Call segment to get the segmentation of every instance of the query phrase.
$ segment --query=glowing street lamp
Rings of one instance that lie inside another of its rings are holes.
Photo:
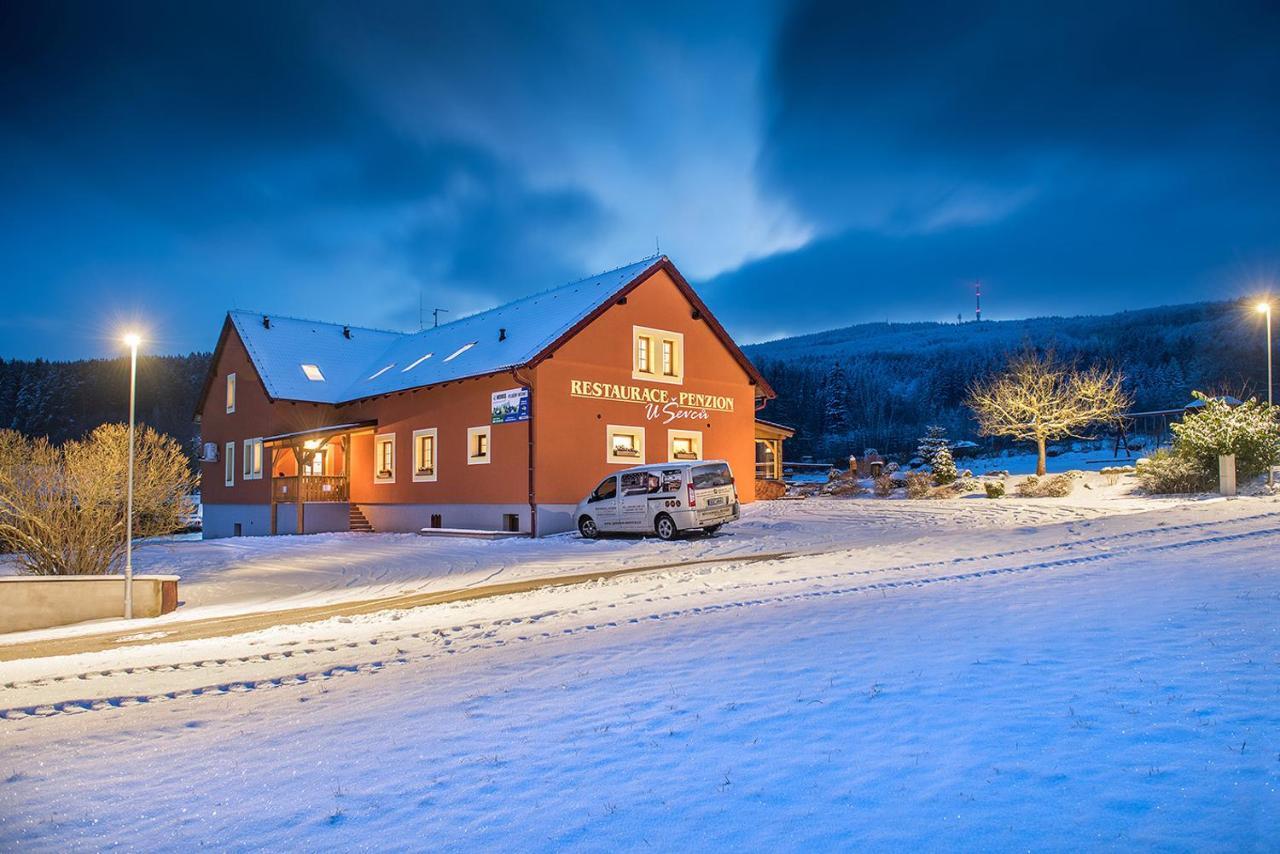
[[[1269,301],[1261,301],[1256,306],[1256,311],[1265,314],[1266,329],[1268,406],[1271,413],[1273,404],[1272,357],[1271,326],[1272,326],[1271,305]],[[1268,486],[1274,485],[1274,471],[1273,464],[1268,464]]]
[[[127,503],[126,522],[126,550],[124,619],[133,619],[133,574],[132,563],[133,511],[135,437],[136,370],[137,364],[137,351],[141,340],[139,335],[131,332],[124,336],[124,343],[129,346],[131,355],[129,412],[129,433]]]

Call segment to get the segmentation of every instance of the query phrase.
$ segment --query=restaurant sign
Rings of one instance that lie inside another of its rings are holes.
[[[491,423],[495,424],[528,421],[530,417],[529,396],[529,388],[515,388],[491,393]]]
[[[734,399],[730,396],[705,394],[661,388],[580,380],[570,380],[570,395],[574,397],[639,404],[645,407],[646,418],[668,424],[680,419],[705,420],[711,412],[734,412]]]

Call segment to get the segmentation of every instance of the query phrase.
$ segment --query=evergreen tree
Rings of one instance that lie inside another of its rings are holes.
[[[959,475],[948,445],[943,444],[935,453],[932,464],[934,479],[938,485],[946,485],[954,482]]]
[[[832,365],[825,378],[822,387],[824,401],[823,420],[823,428],[827,438],[847,433],[850,427],[849,412],[849,385],[848,378],[841,363],[837,361]]]
[[[926,435],[919,440],[916,453],[927,465],[935,466],[935,458],[941,450],[947,450],[949,455],[949,441],[946,435],[947,431],[944,426],[934,425],[926,428]]]

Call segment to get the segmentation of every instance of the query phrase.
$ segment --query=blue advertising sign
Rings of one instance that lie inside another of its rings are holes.
[[[530,417],[529,391],[526,387],[491,393],[491,423],[495,424],[528,421]]]

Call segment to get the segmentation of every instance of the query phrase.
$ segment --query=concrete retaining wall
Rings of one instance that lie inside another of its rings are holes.
[[[486,530],[502,530],[503,514],[517,514],[520,531],[529,532],[529,505],[525,504],[373,504],[359,503],[359,508],[376,532],[416,532],[423,528],[431,527],[431,517],[435,514],[441,515],[441,527]]]
[[[14,576],[0,577],[0,633],[51,627],[98,619],[123,617],[125,578],[119,575],[88,575],[84,576]],[[134,617],[153,617],[173,611],[177,606],[178,576],[169,575],[134,576],[133,597]]]

